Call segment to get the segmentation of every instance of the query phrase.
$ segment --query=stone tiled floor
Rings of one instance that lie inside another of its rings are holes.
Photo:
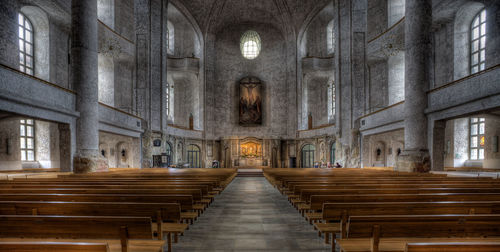
[[[179,243],[173,245],[173,251],[330,251],[330,246],[323,244],[323,239],[318,237],[313,229],[288,202],[285,198],[262,177],[237,177],[194,224],[179,240]]]

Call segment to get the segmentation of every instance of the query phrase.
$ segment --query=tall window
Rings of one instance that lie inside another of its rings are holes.
[[[470,39],[471,39],[470,48],[471,52],[470,53],[471,57],[470,62],[470,70],[471,74],[476,73],[485,69],[485,59],[486,37],[486,9],[484,9],[478,13],[473,20],[471,24]]]
[[[167,30],[166,34],[167,52],[169,54],[174,54],[174,50],[175,34],[175,29],[173,25],[170,21],[167,21]]]
[[[310,168],[314,167],[314,161],[315,147],[311,144],[306,144],[302,149],[301,154],[302,168]]]
[[[21,71],[30,75],[33,75],[34,71],[34,58],[33,27],[30,21],[23,14],[19,13],[18,16],[18,20],[19,30],[18,34],[19,38],[19,58],[20,62],[19,67]]]
[[[189,145],[187,151],[187,158],[189,165],[190,168],[200,168],[200,149],[198,146],[194,145]]]
[[[34,125],[34,120],[30,119],[23,119],[21,120],[20,121],[20,138],[21,160],[24,161],[34,161],[35,159],[35,141],[34,136],[35,138]]]
[[[485,135],[485,118],[471,118],[470,121],[470,159],[473,160],[483,160],[484,158]]]
[[[166,112],[168,118],[170,115],[170,86],[167,82],[166,93]]]
[[[335,40],[334,31],[334,23],[332,19],[327,26],[327,32],[326,30],[327,40],[327,49],[329,54],[334,53]]]
[[[333,81],[328,87],[328,93],[330,97],[329,112],[331,118],[333,119],[335,115],[335,109],[336,103],[335,105],[336,99],[335,95],[336,89],[335,84]]]
[[[255,59],[259,55],[261,48],[261,42],[260,37],[257,32],[250,30],[249,30],[242,35],[240,42],[240,49],[243,56],[247,59]]]

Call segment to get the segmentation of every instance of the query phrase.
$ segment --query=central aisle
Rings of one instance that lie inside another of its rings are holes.
[[[323,239],[319,238],[313,228],[288,202],[285,198],[262,177],[237,177],[202,215],[179,240],[178,244],[173,244],[173,251],[330,251],[330,246],[323,243]]]

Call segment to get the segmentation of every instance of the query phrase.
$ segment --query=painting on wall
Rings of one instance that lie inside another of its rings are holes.
[[[239,109],[239,124],[245,126],[258,125],[262,125],[262,100],[261,93],[262,85],[259,79],[251,77],[241,79],[240,84]]]

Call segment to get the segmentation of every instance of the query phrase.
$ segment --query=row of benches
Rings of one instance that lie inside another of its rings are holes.
[[[471,178],[449,177],[442,175],[359,169],[264,169],[264,175],[267,180],[287,196],[290,202],[314,227],[320,235],[324,235],[326,243],[332,243],[332,252],[338,245],[342,251],[500,251],[500,181],[488,178]]]
[[[5,246],[10,251],[30,251],[30,247],[46,248],[47,251],[163,251],[166,234],[168,251],[172,251],[172,235],[175,242],[216,197],[232,180],[236,175],[236,169],[145,169],[127,171],[123,170],[112,172],[80,175],[72,174],[60,175],[56,178],[15,179],[10,181],[0,181],[0,250]]]

